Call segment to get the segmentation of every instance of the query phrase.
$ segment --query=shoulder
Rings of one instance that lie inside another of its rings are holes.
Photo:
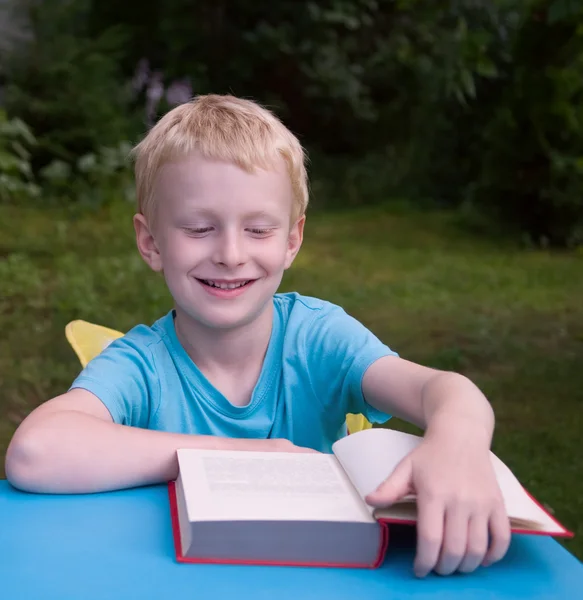
[[[366,327],[356,318],[348,313],[344,308],[332,302],[315,297],[302,295],[294,292],[275,295],[275,306],[280,315],[288,333],[295,331],[302,333],[302,337],[312,340],[319,337],[332,335],[335,337],[349,331],[357,329],[364,331]]]
[[[147,347],[155,345],[162,341],[168,334],[169,325],[173,323],[173,311],[170,311],[150,325],[143,324],[139,324],[135,326],[126,333],[124,337],[127,341]]]
[[[362,391],[362,380],[367,369],[381,357],[397,354],[376,336],[367,326],[338,305],[318,298],[292,293],[277,295],[276,308],[287,317],[284,348],[286,354],[284,363],[293,367],[296,379],[301,373],[306,386],[324,407],[343,420],[348,413],[365,414],[370,421],[385,422],[388,415],[376,412],[366,404]]]
[[[288,293],[275,295],[276,307],[281,315],[288,339],[293,339],[308,349],[311,356],[316,357],[318,347],[323,353],[361,352],[365,349],[374,348],[383,353],[396,354],[369,329],[363,322],[340,306],[329,301],[296,293]]]
[[[340,306],[329,301],[296,293],[276,294],[275,301],[276,309],[282,322],[286,340],[297,349],[304,349],[304,352],[315,360],[319,360],[317,353],[321,352],[328,356],[373,346],[385,346],[367,326]]]
[[[155,359],[156,355],[166,351],[166,345],[164,342],[168,334],[168,327],[172,320],[172,313],[171,311],[150,325],[140,324],[135,326],[122,336],[108,344],[97,358],[104,359],[113,359],[119,362],[121,358],[135,362],[152,363]]]
[[[116,423],[145,427],[149,421],[149,415],[155,412],[159,406],[161,393],[160,373],[165,372],[160,367],[163,362],[163,353],[168,353],[164,341],[168,325],[168,318],[172,323],[172,317],[170,313],[150,326],[141,324],[134,327],[121,337],[112,342],[89,362],[73,382],[70,388],[82,388],[91,392],[105,404]]]
[[[303,295],[296,292],[290,292],[286,293],[279,293],[274,296],[274,304],[276,309],[284,318],[288,319],[309,321],[346,314],[341,307],[328,301],[316,297]]]

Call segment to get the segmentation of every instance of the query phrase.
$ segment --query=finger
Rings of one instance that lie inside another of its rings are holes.
[[[417,524],[417,544],[416,555],[414,565],[414,572],[417,577],[425,577],[435,566],[439,557],[440,550],[442,543],[444,528],[444,511],[445,507],[442,501],[437,500],[427,501],[420,497],[417,506],[418,513]]]
[[[470,516],[468,512],[459,508],[451,508],[446,510],[443,541],[435,570],[441,575],[448,575],[456,571],[464,557],[467,545]]]
[[[465,550],[465,554],[458,568],[461,573],[470,573],[480,566],[485,556],[488,549],[488,519],[485,517],[471,516],[468,528],[467,545]]]
[[[490,518],[489,527],[491,539],[489,548],[482,564],[488,566],[502,559],[508,550],[511,539],[511,531],[509,519],[505,509],[501,508],[494,512]]]
[[[412,471],[411,461],[407,459],[403,459],[397,466],[391,475],[374,491],[366,496],[365,501],[372,506],[387,506],[397,501],[405,496],[411,491]]]

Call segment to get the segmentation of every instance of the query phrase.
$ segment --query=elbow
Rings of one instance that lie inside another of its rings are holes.
[[[5,472],[8,482],[14,487],[23,491],[32,492],[41,492],[42,488],[43,456],[41,440],[34,434],[34,430],[24,432],[17,430],[10,443],[7,450],[5,460]]]

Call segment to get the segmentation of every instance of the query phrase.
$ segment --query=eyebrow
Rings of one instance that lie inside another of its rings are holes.
[[[266,219],[270,221],[279,222],[281,219],[277,216],[272,214],[265,211],[255,211],[245,216],[246,219],[255,219],[260,218]]]
[[[243,220],[248,221],[263,219],[275,224],[280,224],[282,220],[280,216],[261,210],[259,211],[255,211],[244,215]],[[181,219],[204,218],[212,218],[216,217],[216,213],[212,209],[204,208],[191,208],[182,213]]]
[[[206,216],[211,217],[215,215],[212,210],[206,208],[192,207],[182,208],[182,215],[187,217],[194,216]]]

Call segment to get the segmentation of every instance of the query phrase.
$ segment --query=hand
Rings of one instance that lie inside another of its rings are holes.
[[[383,507],[391,504],[408,494],[417,494],[417,551],[414,567],[417,577],[425,577],[432,569],[443,576],[457,571],[468,573],[481,566],[487,566],[499,560],[505,555],[510,543],[510,525],[492,464],[488,449],[482,441],[478,442],[472,439],[441,435],[426,439],[399,464],[394,471],[366,500],[372,506]]]

